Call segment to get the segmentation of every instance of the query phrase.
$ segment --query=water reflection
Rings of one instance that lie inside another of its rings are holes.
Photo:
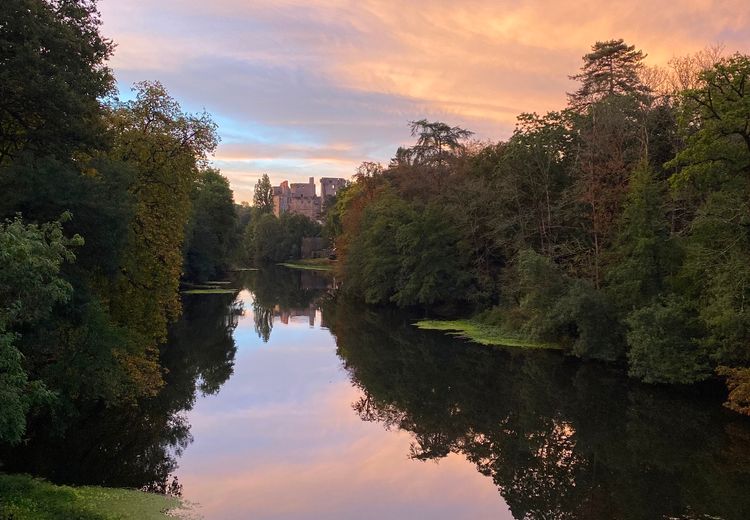
[[[325,312],[337,341],[338,353],[362,395],[352,406],[362,420],[381,423],[386,429],[409,431],[413,437],[409,457],[420,460],[438,460],[452,453],[464,455],[481,474],[491,477],[516,519],[555,519],[748,518],[750,507],[750,425],[747,420],[721,410],[718,399],[701,398],[698,390],[679,392],[633,384],[620,373],[600,365],[583,363],[546,352],[513,352],[477,347],[433,333],[418,331],[404,319],[340,302],[326,307]]]
[[[88,484],[142,488],[163,493],[180,494],[182,485],[173,477],[179,457],[192,440],[185,412],[192,408],[198,395],[215,394],[232,374],[236,349],[232,333],[243,310],[232,295],[193,295],[185,298],[183,317],[171,329],[169,342],[161,349],[160,356],[166,384],[156,397],[138,402],[106,407],[97,401],[83,401],[70,408],[55,410],[51,416],[36,417],[29,425],[27,442],[14,448],[5,448],[0,455],[4,471],[32,473],[59,483]]]
[[[253,293],[252,310],[255,330],[264,343],[268,343],[275,321],[287,326],[294,317],[306,317],[310,327],[314,327],[318,309],[318,303],[322,296],[328,293],[334,285],[334,278],[329,273],[306,270],[291,270],[276,266],[270,266],[261,271],[253,271],[242,273],[239,278],[241,285]]]

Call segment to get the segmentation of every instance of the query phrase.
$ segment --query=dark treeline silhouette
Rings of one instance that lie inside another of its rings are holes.
[[[475,321],[503,335],[556,343],[578,357],[611,361],[626,360],[630,375],[646,382],[688,384],[721,375],[729,389],[727,406],[741,413],[750,413],[750,315],[746,301],[750,295],[750,105],[746,87],[750,84],[750,57],[738,54],[723,57],[717,48],[672,61],[667,68],[647,68],[642,52],[620,40],[597,42],[584,58],[581,72],[571,78],[579,83],[564,109],[546,114],[522,113],[510,139],[494,144],[472,142],[468,131],[439,122],[415,121],[411,126],[416,142],[412,147],[400,148],[388,166],[364,162],[351,185],[340,193],[326,230],[335,237],[345,291],[370,303],[424,308],[446,315],[473,315]]]

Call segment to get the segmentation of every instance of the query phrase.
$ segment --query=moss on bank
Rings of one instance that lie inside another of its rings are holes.
[[[0,474],[0,520],[126,520],[130,519],[147,520],[162,520],[170,518],[181,518],[180,510],[183,506],[179,499],[135,490],[86,486],[81,487],[59,486],[25,475],[14,475]]]
[[[449,334],[464,338],[483,345],[501,346],[534,349],[561,349],[559,345],[552,343],[547,343],[531,339],[514,336],[499,327],[482,323],[476,320],[469,319],[467,320],[422,320],[414,324],[420,329],[444,331]]]
[[[192,295],[195,294],[233,294],[237,291],[235,289],[219,288],[208,288],[204,289],[193,289],[182,291],[182,294]]]
[[[281,263],[279,265],[290,268],[296,269],[313,270],[328,271],[333,270],[336,261],[325,258],[314,258],[312,259],[303,259]]]

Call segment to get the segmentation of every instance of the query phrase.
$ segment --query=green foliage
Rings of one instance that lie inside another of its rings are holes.
[[[235,211],[232,191],[229,185],[229,181],[216,170],[208,169],[201,173],[191,195],[192,209],[186,237],[184,269],[186,278],[196,280],[209,280],[226,271],[236,240],[236,225],[237,215]]]
[[[257,181],[254,189],[253,204],[259,210],[263,213],[272,213],[274,209],[273,194],[273,189],[268,175],[264,173],[261,178]]]
[[[670,235],[665,206],[665,186],[655,179],[652,169],[643,160],[633,174],[630,182],[628,198],[624,206],[620,224],[611,255],[611,266],[607,274],[608,292],[620,308],[627,311],[647,305],[666,290],[667,279],[674,271],[679,262],[679,247]]]
[[[563,343],[574,354],[581,357],[608,360],[614,360],[623,353],[623,341],[614,309],[606,295],[583,280],[571,279],[563,274],[546,258],[531,251],[525,250],[519,255],[518,274],[520,281],[520,312],[527,318],[523,328],[528,337]]]
[[[649,92],[640,79],[640,74],[645,56],[641,50],[635,50],[635,46],[628,45],[621,39],[616,40],[598,41],[592,46],[592,52],[583,56],[584,64],[580,73],[570,78],[582,81],[581,85],[575,93],[569,95],[572,104],[579,106],[599,101],[607,96],[620,95],[645,95]]]
[[[565,110],[544,115],[521,114],[514,135],[503,143],[466,145],[469,133],[445,123],[411,122],[416,145],[398,149],[388,168],[366,168],[340,196],[327,226],[335,239],[345,291],[371,303],[416,306],[442,312],[475,313],[474,321],[521,338],[559,343],[576,356],[608,360],[627,359],[631,375],[647,382],[689,382],[701,380],[719,366],[738,396],[745,392],[740,372],[750,365],[750,233],[750,94],[750,57],[738,54],[711,64],[687,59],[688,69],[674,72],[691,87],[677,97],[654,94],[655,76],[643,66],[644,53],[620,40],[596,42],[575,79],[581,83]],[[733,407],[744,410],[741,397]]]
[[[0,6],[0,166],[26,152],[56,156],[68,160],[74,152],[91,152],[103,144],[103,125],[99,116],[100,110],[99,99],[110,93],[115,82],[105,62],[113,50],[114,45],[99,34],[100,19],[94,2],[86,0],[55,1],[41,0],[6,0]]]
[[[507,347],[514,347],[528,349],[560,349],[559,345],[532,340],[521,337],[516,333],[506,331],[501,327],[486,324],[480,319],[475,320],[420,320],[415,324],[419,329],[447,331],[451,335],[467,339],[480,344]]]
[[[415,145],[407,149],[402,149],[401,160],[405,160],[412,164],[436,167],[441,167],[446,165],[452,157],[464,150],[463,142],[474,134],[470,131],[459,127],[452,127],[440,121],[431,122],[424,119],[410,122],[411,135],[417,137],[417,141]]]
[[[42,480],[23,475],[0,475],[0,517],[18,520],[119,520],[125,518],[137,518],[145,520],[162,520],[172,517],[165,512],[170,509],[179,509],[181,505],[179,499],[133,490],[96,487],[79,487],[57,486]]]
[[[254,215],[247,227],[243,241],[248,257],[258,265],[266,263],[276,263],[300,258],[300,254],[302,238],[320,236],[323,228],[317,223],[302,215],[290,213],[283,213],[280,219],[271,214],[258,211]]]
[[[734,176],[747,177],[750,166],[750,73],[750,56],[737,54],[720,62],[700,75],[700,87],[684,91],[681,118],[682,132],[687,141],[686,145],[667,166],[679,167],[680,171],[672,179],[677,186],[693,181],[704,187],[708,183],[722,182]]]
[[[413,209],[402,199],[387,191],[366,209],[362,218],[361,232],[350,245],[351,250],[345,260],[345,289],[353,294],[361,294],[368,303],[386,303],[392,300],[399,288],[399,277],[401,272],[402,250],[396,238],[398,233],[403,227],[414,221],[416,215]]]
[[[183,262],[182,246],[191,207],[190,195],[201,166],[217,144],[216,127],[207,114],[194,115],[183,113],[179,105],[159,83],[142,82],[135,86],[136,97],[133,101],[116,104],[110,117],[111,128],[115,135],[115,145],[112,152],[113,158],[131,164],[137,173],[132,189],[135,209],[120,267],[121,275],[112,286],[112,314],[117,320],[143,335],[146,345],[153,347],[165,339],[167,324],[176,318],[179,312],[178,286]]]
[[[401,307],[416,305],[428,306],[438,303],[448,302],[470,293],[472,278],[468,256],[462,243],[459,230],[450,223],[450,218],[444,209],[436,205],[430,205],[410,222],[398,229],[395,238],[399,253],[399,264],[400,270],[397,289],[391,300]]]
[[[23,356],[14,343],[24,326],[32,325],[47,317],[55,303],[67,300],[70,296],[72,288],[59,274],[64,262],[72,262],[75,258],[70,248],[83,242],[77,235],[71,239],[64,237],[61,221],[40,225],[24,224],[21,217],[0,223],[0,265],[4,266],[0,272],[0,394],[3,404],[0,414],[0,442],[18,442],[25,429],[25,418],[32,401],[39,397],[40,387],[29,385],[27,374],[23,365]]]
[[[629,314],[626,321],[629,327],[627,335],[629,374],[649,383],[691,383],[705,379],[710,373],[705,350],[701,348],[698,339],[702,334],[702,327],[694,310],[689,303],[676,297],[671,297],[639,308]]]

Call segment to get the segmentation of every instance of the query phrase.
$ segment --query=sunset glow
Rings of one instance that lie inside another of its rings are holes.
[[[581,58],[595,41],[620,37],[648,53],[647,64],[666,64],[671,57],[697,51],[711,44],[722,44],[733,51],[750,51],[750,11],[742,0],[653,3],[642,0],[627,2],[472,1],[468,2],[319,1],[315,2],[219,0],[215,2],[165,0],[157,3],[132,0],[104,0],[101,4],[104,33],[119,43],[112,64],[122,92],[136,80],[159,78],[189,110],[209,110],[219,123],[222,140],[215,162],[231,180],[237,201],[250,199],[253,184],[266,171],[274,182],[303,180],[311,176],[350,176],[357,164],[365,160],[387,162],[399,145],[411,142],[406,122],[424,117],[474,129],[479,139],[496,140],[508,137],[520,111],[545,112],[565,105],[565,93],[575,86],[567,77],[577,71]]]

